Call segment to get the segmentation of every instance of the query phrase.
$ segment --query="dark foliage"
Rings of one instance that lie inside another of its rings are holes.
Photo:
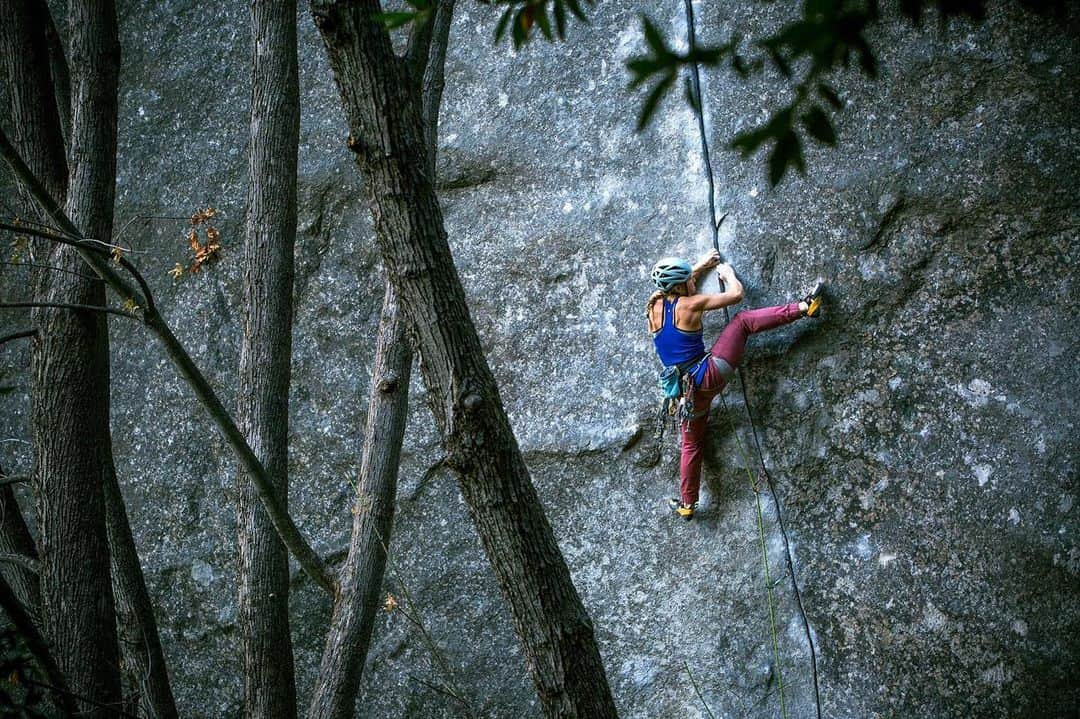
[[[0,630],[0,717],[22,717],[28,719],[36,719],[50,716],[45,712],[49,706],[41,686],[41,678],[38,674],[31,655],[17,631],[13,627],[9,626]]]
[[[803,149],[807,137],[830,148],[838,143],[833,118],[845,105],[829,79],[851,70],[872,78],[877,78],[877,58],[867,34],[872,26],[887,16],[875,0],[802,0],[798,16],[770,36],[750,41],[736,31],[725,44],[692,48],[685,53],[673,50],[651,20],[643,15],[642,28],[649,51],[628,61],[632,88],[648,87],[638,118],[638,130],[645,129],[684,68],[694,64],[711,67],[726,67],[743,79],[770,69],[782,75],[788,84],[790,101],[776,110],[764,124],[737,134],[729,146],[748,158],[764,145],[771,144],[768,160],[770,183],[775,187],[792,167],[805,172]],[[505,6],[495,33],[496,43],[505,38],[508,28],[516,49],[535,37],[534,27],[548,40],[554,39],[548,14],[556,19],[556,34],[563,39],[567,9],[581,21],[586,20],[577,0],[478,0],[487,4]],[[900,0],[898,13],[917,25],[924,21],[928,9],[934,10],[943,26],[949,18],[962,16],[977,22],[986,18],[986,0]],[[1021,6],[1044,15],[1064,15],[1065,0],[1017,0]],[[697,110],[699,102],[687,81],[686,102]]]

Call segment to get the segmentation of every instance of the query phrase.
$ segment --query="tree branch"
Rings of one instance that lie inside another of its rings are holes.
[[[425,144],[428,151],[427,168],[431,182],[435,184],[438,141],[438,121],[445,81],[445,61],[448,47],[449,35],[456,0],[439,0],[433,22],[433,28],[427,62],[424,70],[421,93],[422,111],[422,119],[424,124]]]
[[[429,51],[433,35],[433,28],[436,15],[428,10],[421,21],[415,21],[410,24],[410,33],[405,53],[403,58],[409,70],[410,75],[417,86],[421,84],[429,57]]]
[[[71,94],[70,73],[66,55],[61,38],[52,15],[45,0],[37,0],[38,12],[44,22],[44,32],[48,48],[49,62],[57,108],[63,137],[66,144],[70,145],[71,131]]]
[[[6,335],[0,337],[0,346],[8,342],[22,338],[31,337],[35,336],[37,333],[37,329],[29,329],[16,332]]]
[[[139,292],[114,270],[107,259],[87,248],[78,229],[24,163],[4,132],[0,128],[0,156],[6,160],[16,177],[42,209],[65,234],[81,239],[76,248],[85,262],[120,296],[132,299],[143,306],[142,320],[160,339],[168,356],[182,376],[186,380],[246,469],[251,475],[265,508],[282,540],[304,570],[316,584],[332,595],[335,590],[335,583],[324,562],[313,550],[296,526],[284,505],[273,490],[273,485],[265,468],[237,428],[235,422],[201,371],[155,308],[152,299],[139,297]],[[121,265],[131,273],[134,268],[128,260],[121,258]],[[142,276],[135,274],[137,282]]]
[[[0,486],[23,483],[30,481],[30,475],[13,475],[11,476],[0,477]]]
[[[126,311],[113,308],[82,304],[62,303],[30,302],[0,302],[0,308],[43,308],[66,309],[98,312],[117,315],[133,319],[139,319],[138,315]]]
[[[85,274],[60,267],[45,264],[29,262],[19,262],[3,261],[0,265],[16,267],[27,267],[47,270],[74,275],[86,279],[94,279],[94,276]]]
[[[21,554],[8,552],[10,553],[0,553],[0,562],[18,565],[26,569],[35,574],[40,574],[40,563],[36,559]]]

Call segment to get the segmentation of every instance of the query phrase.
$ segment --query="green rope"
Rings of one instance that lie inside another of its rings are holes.
[[[741,456],[751,489],[755,496],[757,515],[758,534],[763,566],[769,613],[770,631],[777,678],[781,709],[781,715],[783,719],[787,719],[786,703],[780,657],[780,653],[776,620],[776,609],[765,538],[764,519],[760,495],[753,475],[750,471],[750,461],[745,448],[730,417],[730,411],[725,398],[721,392],[721,397],[727,419]]]

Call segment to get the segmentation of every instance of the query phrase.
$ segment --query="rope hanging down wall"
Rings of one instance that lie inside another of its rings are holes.
[[[742,394],[758,458],[768,491],[772,501],[784,547],[787,570],[792,586],[798,610],[810,651],[811,667],[817,719],[822,718],[816,651],[795,572],[792,554],[779,499],[765,463],[757,429],[753,417],[747,393],[743,367],[737,369]],[[726,214],[718,220],[715,202],[715,185],[704,118],[704,104],[701,88],[699,67],[696,61],[690,64],[690,93],[699,131],[708,191],[708,199],[712,237],[714,249],[719,253],[718,232]],[[767,553],[764,540],[763,521],[759,494],[755,491],[758,503],[758,518],[759,534],[765,571],[770,614],[770,622],[782,712],[786,717],[786,707],[781,669],[779,665],[779,654],[772,597],[772,583],[769,574]],[[696,47],[696,31],[692,0],[684,0],[687,26],[688,48],[692,55]],[[744,464],[748,464],[738,434],[733,432],[744,458]],[[725,321],[731,321],[728,310],[724,307]],[[730,415],[725,399],[724,404],[725,414]]]

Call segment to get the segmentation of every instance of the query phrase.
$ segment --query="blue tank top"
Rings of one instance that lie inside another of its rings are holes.
[[[678,298],[670,302],[664,297],[661,328],[653,333],[654,346],[662,364],[668,367],[698,360],[706,355],[702,330],[692,331],[681,330],[675,326],[674,316]],[[707,362],[701,362],[694,373],[694,385],[700,385],[707,368]]]

